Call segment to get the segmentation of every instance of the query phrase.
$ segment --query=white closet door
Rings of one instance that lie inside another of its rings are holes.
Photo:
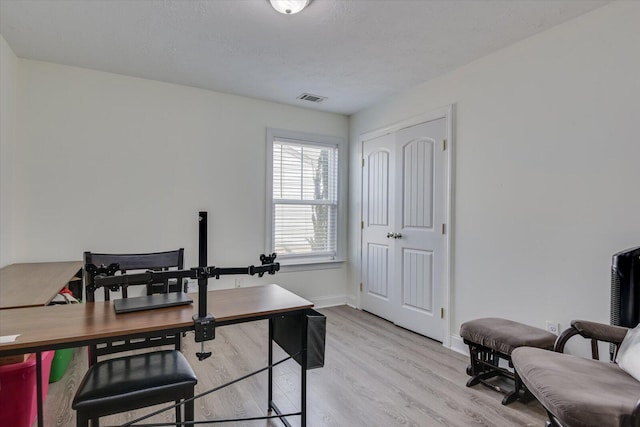
[[[396,305],[393,279],[396,273],[393,262],[394,258],[393,252],[395,245],[395,240],[386,236],[392,232],[395,219],[395,201],[391,190],[396,187],[395,166],[395,137],[392,133],[365,142],[363,156],[363,206],[362,274],[363,278],[362,308],[387,319],[392,319]]]
[[[443,149],[443,141],[445,137],[445,118],[399,130],[396,135],[397,167],[395,194],[399,195],[395,205],[397,222],[396,229],[402,236],[396,239],[394,266],[396,273],[395,298],[399,303],[393,320],[396,324],[440,341],[443,339],[444,321],[441,316],[441,309],[443,305],[444,251],[445,238],[442,227],[445,221],[445,211],[443,166],[445,161]]]
[[[446,120],[442,118],[410,127],[364,142],[363,193],[362,275],[363,279],[362,308],[392,321],[401,326],[440,341],[443,339],[444,321],[440,315],[443,304],[444,256],[445,188],[444,177],[445,157],[443,153]]]

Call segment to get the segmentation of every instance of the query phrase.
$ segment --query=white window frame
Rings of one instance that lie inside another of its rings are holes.
[[[266,234],[265,239],[266,253],[274,252],[273,205],[273,145],[275,140],[287,140],[297,143],[315,145],[324,145],[338,148],[337,207],[336,236],[336,258],[317,255],[291,258],[284,257],[278,257],[277,261],[288,271],[292,271],[325,268],[338,268],[344,261],[346,242],[346,216],[347,152],[345,139],[340,137],[293,131],[281,129],[267,128],[267,153],[266,182]]]

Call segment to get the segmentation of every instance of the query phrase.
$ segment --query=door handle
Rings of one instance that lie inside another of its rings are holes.
[[[400,233],[394,233],[393,236],[394,239],[398,239],[402,238],[402,234]]]
[[[395,233],[388,232],[386,236],[388,238],[395,238]]]

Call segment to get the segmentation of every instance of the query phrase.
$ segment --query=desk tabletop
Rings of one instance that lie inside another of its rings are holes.
[[[0,269],[0,310],[10,308],[46,306],[83,266],[82,261],[69,261],[64,262],[22,263],[9,265]]]
[[[23,308],[11,310],[0,310],[0,336],[20,334],[14,342],[0,344],[0,353],[12,353],[29,352],[38,349],[81,346],[90,341],[97,341],[167,330],[188,330],[193,328],[193,315],[197,313],[197,295],[192,295],[195,304],[191,305],[120,314],[116,314],[111,301],[92,303]],[[221,325],[283,313],[301,310],[312,307],[312,303],[277,285],[271,285],[208,291],[208,312],[214,315],[217,324]]]

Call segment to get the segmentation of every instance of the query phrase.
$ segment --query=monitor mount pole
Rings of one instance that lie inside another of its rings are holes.
[[[211,356],[211,352],[204,352],[204,341],[215,339],[215,318],[212,314],[207,312],[207,295],[208,277],[204,274],[199,274],[198,281],[198,314],[193,315],[195,334],[195,341],[201,343],[201,351],[196,353],[197,358],[201,361]],[[207,211],[201,211],[198,218],[199,224],[199,260],[198,267],[199,273],[204,273],[208,262],[207,247]]]
[[[198,283],[198,312],[193,317],[196,342],[201,342],[201,351],[196,353],[199,360],[203,360],[211,356],[211,352],[204,352],[204,342],[215,339],[215,318],[212,314],[207,312],[207,291],[208,279],[213,278],[219,279],[222,275],[257,275],[261,277],[266,273],[272,275],[279,271],[280,267],[279,263],[275,262],[277,255],[273,253],[269,255],[260,255],[261,265],[235,268],[221,268],[213,266],[207,266],[207,212],[199,212],[199,265],[188,270],[147,271],[143,273],[126,274],[115,276],[115,272],[119,270],[119,264],[96,267],[98,273],[95,277],[95,287],[107,287],[113,291],[119,290],[122,285],[137,285],[157,283],[170,279],[180,279],[185,278],[196,279]]]
[[[266,273],[272,275],[279,271],[280,266],[279,263],[274,262],[277,256],[275,252],[269,255],[261,254],[260,259],[262,265],[257,267],[253,265],[241,268],[226,268],[208,267],[207,242],[207,212],[202,210],[199,214],[199,266],[191,271],[195,270],[195,277],[198,281],[198,314],[193,316],[196,342],[201,342],[201,351],[196,353],[199,360],[203,360],[211,356],[211,352],[204,352],[204,341],[213,340],[215,337],[215,318],[212,314],[207,312],[207,291],[208,279],[214,277],[218,280],[221,275],[235,275],[244,274],[253,275],[258,274],[260,278]]]

